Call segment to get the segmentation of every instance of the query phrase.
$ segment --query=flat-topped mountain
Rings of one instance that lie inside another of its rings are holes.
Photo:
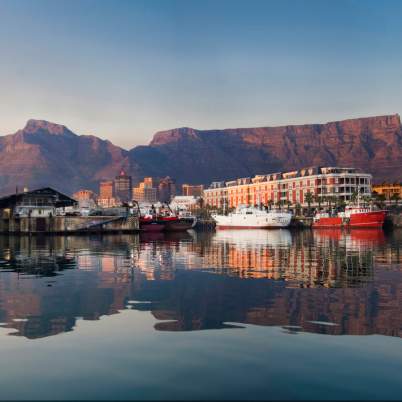
[[[137,147],[130,151],[130,159],[135,161],[141,166],[146,167],[147,172],[158,172],[178,178],[183,181],[207,183],[213,180],[228,179],[272,172],[291,170],[314,165],[358,167],[373,174],[376,180],[402,180],[402,129],[399,115],[382,116],[353,119],[323,124],[311,124],[275,127],[243,128],[219,130],[197,130],[190,128],[180,128],[157,133],[148,147]],[[158,165],[150,164],[151,160],[159,161]]]
[[[77,135],[64,126],[41,120],[29,120],[24,128],[13,134],[0,137],[0,194],[7,194],[25,186],[32,188],[43,186],[52,186],[69,194],[81,188],[89,188],[97,191],[99,180],[112,178],[123,168],[137,180],[145,176],[173,176],[178,182],[201,183],[207,184],[214,180],[223,180],[263,173],[291,170],[314,165],[323,165],[357,167],[373,174],[376,181],[389,180],[402,180],[402,128],[399,115],[382,116],[353,119],[323,124],[312,124],[274,127],[242,128],[219,130],[198,130],[184,127],[156,133],[148,146],[138,146],[128,151],[91,135]]]

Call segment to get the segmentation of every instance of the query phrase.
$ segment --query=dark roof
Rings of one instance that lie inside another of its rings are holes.
[[[75,205],[77,201],[70,197],[60,192],[49,187],[45,187],[30,191],[12,194],[11,195],[0,198],[0,208],[6,208],[10,206],[14,205],[23,197],[27,195],[38,195],[53,196],[55,199],[55,203],[56,207],[63,207]]]

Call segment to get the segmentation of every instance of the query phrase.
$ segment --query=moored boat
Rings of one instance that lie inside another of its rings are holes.
[[[383,210],[373,210],[372,208],[358,205],[356,206],[351,205],[346,207],[344,212],[340,212],[332,214],[325,212],[318,212],[314,217],[312,228],[331,228],[338,227],[361,228],[382,228],[383,226],[387,211]]]
[[[145,215],[139,217],[139,224],[140,230],[148,232],[159,232],[164,230],[165,226],[165,222],[158,218],[151,215]]]
[[[264,209],[260,209],[255,207],[245,206],[239,206],[235,211],[230,213],[227,215],[213,214],[212,217],[215,220],[217,229],[250,229],[273,228],[284,228],[289,226],[292,216],[290,212],[286,211],[272,210],[268,211]]]
[[[165,223],[164,231],[171,232],[185,231],[195,226],[196,222],[196,218],[189,211],[183,210],[177,210],[175,214],[169,206],[166,207],[168,208],[161,211],[160,219]]]
[[[174,231],[185,231],[192,228],[194,224],[194,218],[190,217],[186,218],[178,217],[170,217],[166,218],[161,218],[165,223],[165,225],[164,230],[169,232]]]

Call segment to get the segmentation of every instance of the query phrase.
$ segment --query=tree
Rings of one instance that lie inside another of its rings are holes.
[[[351,200],[353,203],[356,202],[356,201],[358,197],[358,193],[357,191],[353,191],[353,193],[351,195]]]
[[[201,197],[200,196],[197,200],[197,205],[201,210],[204,206],[204,199]]]
[[[385,199],[386,201],[386,196],[383,194],[375,194],[375,197],[381,209],[382,208],[384,207]]]
[[[291,204],[292,203],[288,200],[284,200],[284,205],[288,206],[287,207],[287,209],[288,211]]]
[[[311,204],[314,200],[314,196],[309,190],[305,195],[305,202],[306,202],[308,206],[308,211],[310,215],[311,209]]]
[[[318,209],[320,210],[321,208],[322,198],[321,196],[317,194],[317,195],[314,196],[314,199],[317,204],[318,202]]]
[[[394,201],[395,205],[398,205],[400,198],[399,194],[397,193],[393,193],[391,197],[391,200]]]

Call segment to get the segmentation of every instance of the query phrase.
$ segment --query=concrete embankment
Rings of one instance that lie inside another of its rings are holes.
[[[43,233],[93,233],[131,232],[139,231],[138,217],[99,216],[55,216],[53,217],[12,217],[8,219],[0,218],[0,233],[30,234]]]

